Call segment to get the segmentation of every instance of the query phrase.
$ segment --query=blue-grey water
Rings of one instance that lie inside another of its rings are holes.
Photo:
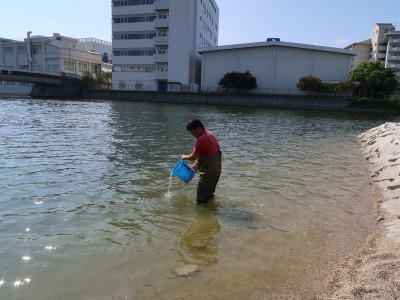
[[[343,241],[367,230],[360,220],[370,199],[368,190],[366,166],[357,138],[358,134],[387,121],[397,120],[394,116],[301,111],[106,101],[66,101],[0,98],[0,299],[269,299],[299,273],[306,272],[329,252],[333,243]],[[186,121],[197,116],[218,137],[223,153],[223,171],[213,203],[204,208],[195,205],[196,178],[188,185],[172,177],[171,194],[167,194],[171,169],[179,161],[180,155],[190,153],[195,139],[185,131]]]

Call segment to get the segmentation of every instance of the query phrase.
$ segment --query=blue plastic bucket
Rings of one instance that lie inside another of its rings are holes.
[[[171,172],[171,173],[183,181],[187,183],[188,183],[191,181],[195,174],[194,170],[187,165],[183,160],[180,160]]]

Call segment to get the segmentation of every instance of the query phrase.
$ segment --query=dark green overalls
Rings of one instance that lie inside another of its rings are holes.
[[[222,153],[220,150],[216,155],[210,156],[200,155],[198,158],[198,164],[199,180],[197,190],[197,200],[196,198],[198,204],[205,204],[213,197],[215,190],[217,184],[221,173],[221,157]]]

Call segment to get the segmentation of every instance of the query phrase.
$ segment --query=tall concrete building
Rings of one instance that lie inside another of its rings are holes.
[[[112,0],[112,9],[113,88],[123,90],[140,90],[179,91],[189,86],[193,88],[200,84],[201,74],[201,57],[199,53],[200,48],[218,45],[219,19],[219,10],[215,0]]]
[[[371,39],[372,47],[372,60],[375,61],[379,61],[383,62],[386,60],[387,46],[387,42],[384,41],[385,37],[386,34],[395,31],[395,27],[391,24],[387,23],[377,23],[374,27],[372,31]]]
[[[346,47],[346,49],[357,50],[357,55],[353,58],[353,62],[351,66],[351,70],[355,69],[362,61],[380,61],[385,67],[393,70],[397,76],[400,76],[400,31],[396,31],[394,25],[390,23],[376,23],[372,31],[371,38],[372,39],[361,42],[352,44]]]

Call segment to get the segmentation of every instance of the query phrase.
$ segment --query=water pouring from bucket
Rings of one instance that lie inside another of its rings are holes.
[[[172,175],[174,175],[183,181],[187,183],[189,183],[193,178],[195,174],[194,170],[190,167],[182,160],[180,160],[176,165],[171,172]]]
[[[169,185],[168,189],[167,196],[171,196],[170,190],[172,175],[176,176],[178,178],[186,183],[189,183],[193,178],[195,174],[195,171],[190,167],[182,160],[180,160],[175,166],[171,172],[170,177]]]

